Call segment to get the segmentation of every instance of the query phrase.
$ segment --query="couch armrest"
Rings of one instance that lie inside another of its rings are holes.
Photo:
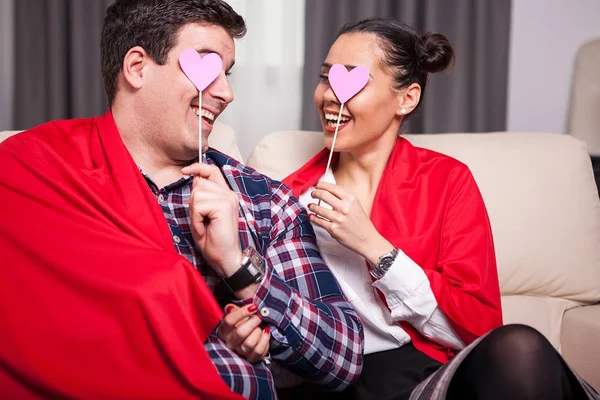
[[[565,312],[563,320],[561,336],[562,352],[564,358],[575,371],[591,385],[600,392],[600,369],[598,368],[600,357],[600,348],[599,344],[600,336],[600,304],[595,305],[578,307],[569,310]]]

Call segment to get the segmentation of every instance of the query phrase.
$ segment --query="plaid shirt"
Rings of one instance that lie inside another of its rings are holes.
[[[270,360],[306,380],[336,391],[342,390],[357,379],[362,369],[363,333],[359,318],[345,299],[334,277],[322,260],[318,250],[314,232],[305,212],[287,187],[260,174],[211,149],[207,154],[208,163],[219,166],[230,186],[240,197],[239,224],[240,247],[254,246],[265,259],[265,276],[251,301],[257,305],[264,324],[268,325],[272,334],[270,346]],[[231,297],[216,274],[194,246],[190,228],[189,205],[192,177],[186,177],[161,189],[145,176],[166,217],[178,252],[197,267],[222,307],[229,302],[241,303]],[[217,336],[215,330],[204,345],[218,371],[233,391],[252,399],[276,399],[274,383],[268,359],[253,365],[230,350]]]

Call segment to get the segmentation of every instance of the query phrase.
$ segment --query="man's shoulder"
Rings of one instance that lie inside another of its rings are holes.
[[[261,237],[268,238],[267,242],[263,243],[263,248],[268,248],[268,241],[300,225],[304,226],[307,219],[299,202],[292,194],[291,190],[281,182],[270,178],[226,155],[211,149],[207,154],[211,161],[220,168],[231,189],[239,194],[242,209],[246,215],[246,220],[263,233]]]

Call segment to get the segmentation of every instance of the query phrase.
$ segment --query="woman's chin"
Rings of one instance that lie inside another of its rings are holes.
[[[324,139],[324,145],[327,149],[331,150],[333,146],[333,137],[327,137],[327,135]],[[334,151],[339,151],[343,149],[343,146],[340,146],[339,138],[338,136],[338,140],[336,140]]]

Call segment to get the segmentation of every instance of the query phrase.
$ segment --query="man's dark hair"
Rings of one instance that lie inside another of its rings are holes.
[[[104,85],[109,104],[113,103],[116,94],[118,76],[123,64],[124,57],[129,50],[136,46],[141,46],[153,60],[163,66],[167,61],[167,55],[176,43],[177,35],[182,27],[190,23],[200,23],[220,26],[226,30],[232,38],[236,39],[246,35],[246,26],[243,18],[232,9],[230,5],[221,0],[117,0],[108,8],[104,22],[101,37],[101,60]]]

